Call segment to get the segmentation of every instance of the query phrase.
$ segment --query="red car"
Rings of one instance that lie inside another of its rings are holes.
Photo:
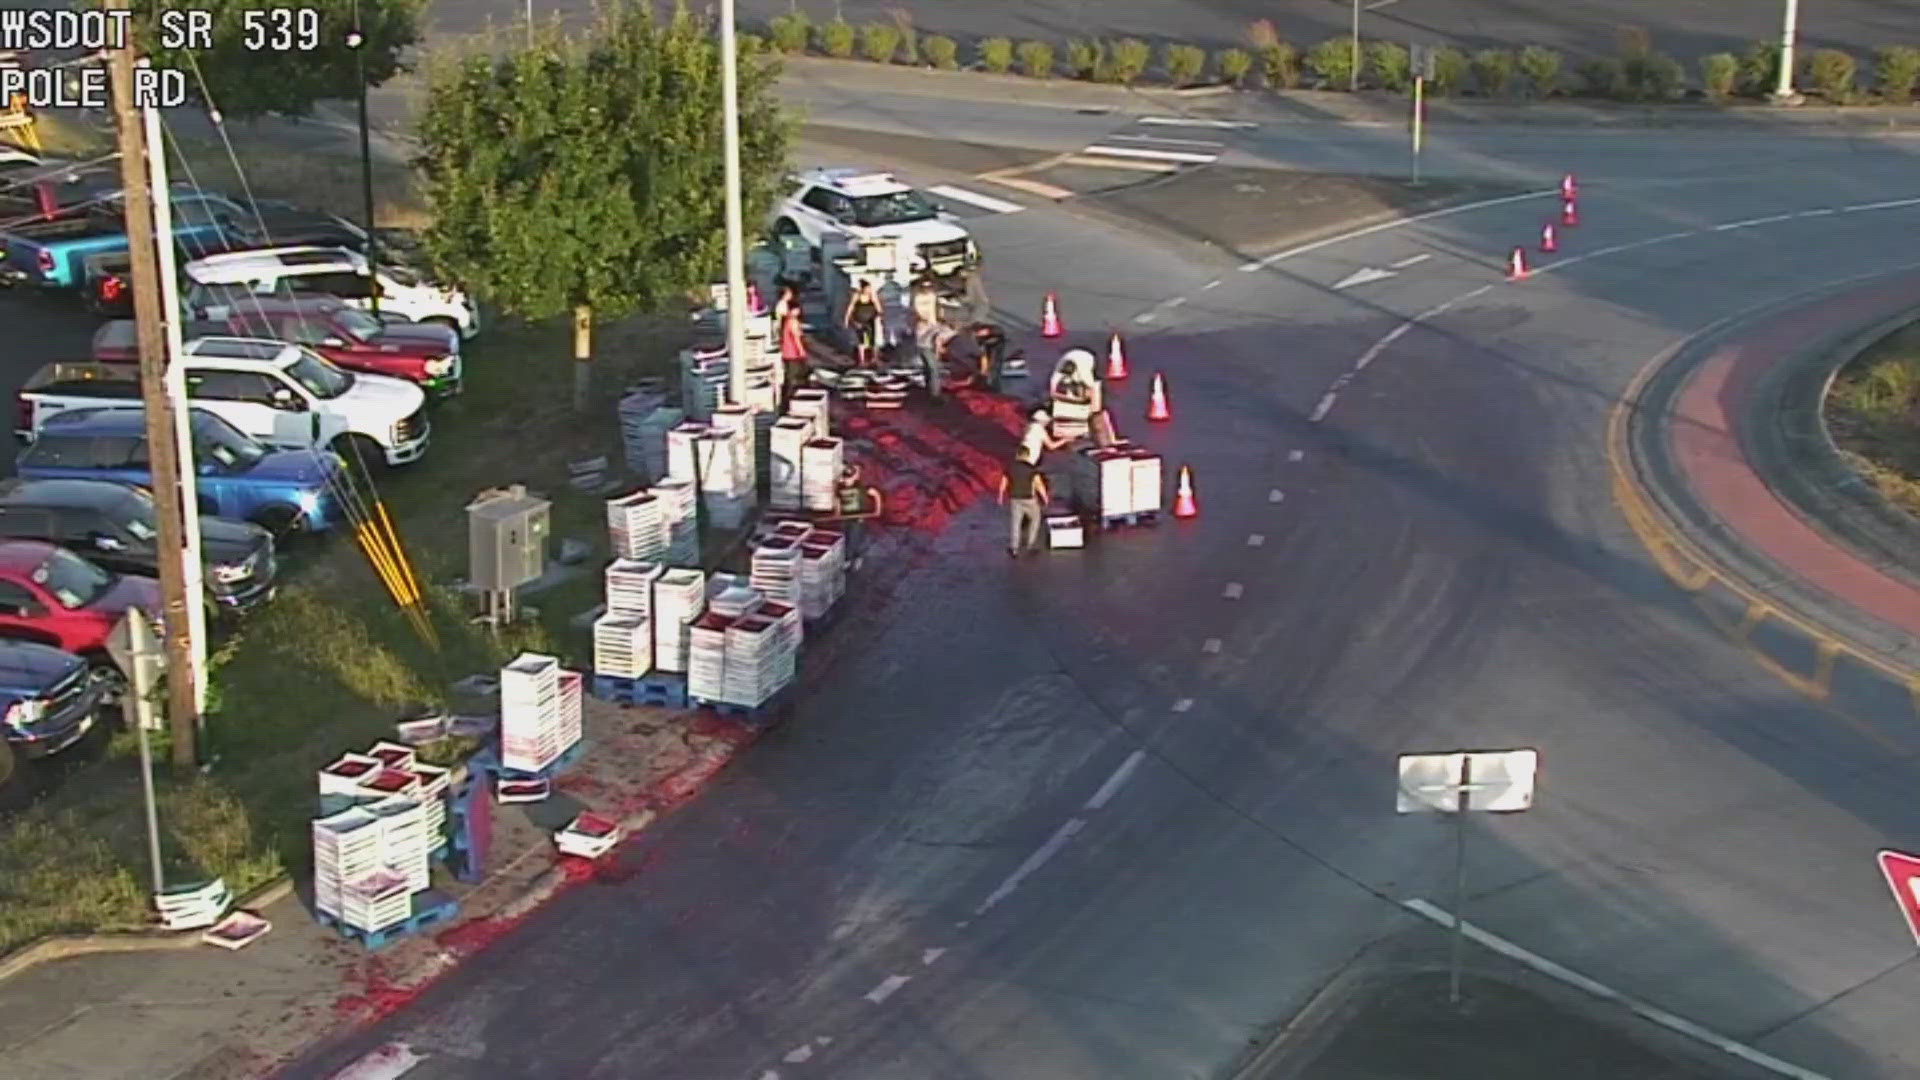
[[[110,632],[130,608],[138,608],[157,621],[161,617],[162,603],[158,583],[152,579],[114,574],[56,545],[39,541],[13,540],[0,542],[0,637],[34,641],[88,658],[104,654]]]
[[[293,299],[248,296],[231,305],[194,303],[193,320],[183,326],[185,340],[208,336],[226,336],[283,341],[305,346],[342,368],[400,378],[416,383],[433,396],[444,397],[459,393],[462,373],[458,332],[433,324],[388,321],[349,306],[330,296],[296,295]],[[94,359],[99,362],[124,363],[138,361],[137,325],[128,319],[105,323],[94,336]]]

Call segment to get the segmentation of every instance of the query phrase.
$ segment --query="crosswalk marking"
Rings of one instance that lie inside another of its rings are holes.
[[[1167,173],[1176,172],[1180,167],[1178,163],[1163,161],[1128,160],[1118,158],[1081,155],[1073,155],[1066,158],[1064,163],[1068,164],[1091,167]]]
[[[987,195],[948,185],[935,185],[926,190],[941,197],[967,203],[977,207],[1001,214],[1018,212],[1026,208],[1018,204]]]
[[[1159,136],[1117,134],[1108,136],[1110,140],[1181,146],[1187,146],[1211,149],[1215,151],[1222,149],[1223,144],[1218,141],[1174,138]]]
[[[1137,147],[1098,144],[1085,147],[1082,153],[1122,158],[1132,158],[1200,164],[1210,163],[1219,157],[1219,153],[1198,153],[1191,151],[1161,150]]]
[[[1257,127],[1253,122],[1221,120],[1207,118],[1146,116],[1138,118],[1138,122],[1144,125],[1199,127],[1221,129],[1244,129]]]

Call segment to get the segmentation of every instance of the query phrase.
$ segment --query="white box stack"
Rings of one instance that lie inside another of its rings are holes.
[[[845,563],[845,537],[837,532],[816,529],[811,531],[801,545],[799,605],[802,616],[807,619],[817,619],[828,613],[844,591]]]
[[[437,841],[429,829],[426,805],[421,799],[405,796],[393,796],[367,807],[368,811],[381,819],[383,852],[382,866],[404,875],[411,891],[422,891],[430,886],[430,854]]]
[[[813,425],[813,438],[826,438],[830,436],[830,399],[827,390],[815,388],[795,389],[788,406],[788,415],[808,421]]]
[[[378,773],[384,766],[380,759],[367,755],[349,753],[322,769],[318,776],[319,795],[323,796],[334,795],[351,796],[361,794],[360,787],[363,781]]]
[[[764,594],[746,584],[737,584],[720,591],[709,598],[709,612],[728,618],[739,618],[755,612],[765,600]]]
[[[663,391],[655,388],[643,387],[631,390],[621,398],[617,408],[625,460],[629,471],[650,481],[657,480],[665,475],[665,433],[686,418],[683,411],[666,405]]]
[[[1111,518],[1136,512],[1133,488],[1133,461],[1128,452],[1122,449],[1106,448],[1089,451],[1087,455],[1096,474],[1099,514],[1103,518]]]
[[[688,420],[676,425],[667,432],[667,469],[669,477],[691,483],[696,480],[695,444],[711,431],[709,425],[698,421]]]
[[[674,568],[666,570],[655,582],[653,596],[654,668],[671,672],[688,671],[689,626],[705,612],[706,575],[698,569]]]
[[[612,553],[618,559],[660,559],[666,555],[670,541],[669,523],[664,502],[650,491],[642,490],[606,500],[606,512]]]
[[[638,679],[646,676],[652,669],[654,634],[651,621],[647,616],[609,612],[596,619],[593,625],[594,672],[599,675],[623,679]]]
[[[560,685],[561,723],[562,731],[568,735],[570,745],[580,742],[584,734],[584,714],[585,676],[580,672],[563,669],[560,673]]]
[[[757,459],[759,454],[758,443],[759,430],[755,420],[757,413],[741,405],[725,405],[715,413],[714,428],[729,434],[734,442],[733,461],[735,487],[751,502],[755,501],[758,474]]]
[[[726,630],[722,701],[749,707],[758,707],[793,679],[796,652],[782,646],[783,639],[776,620],[757,613],[736,619]]]
[[[395,869],[383,867],[350,882],[343,889],[338,917],[343,924],[368,932],[376,932],[398,924],[410,917],[414,890],[407,875]]]
[[[654,584],[666,573],[667,567],[659,562],[617,557],[605,570],[605,605],[608,614],[650,618],[653,610],[652,592]]]
[[[725,701],[727,631],[734,619],[710,611],[690,625],[688,637],[688,693],[690,697],[711,701]]]
[[[668,528],[668,543],[665,561],[680,564],[694,564],[700,562],[700,550],[695,489],[690,479],[670,477],[659,481],[650,489],[661,501]]]
[[[579,741],[579,730],[567,731],[560,682],[561,668],[557,658],[524,652],[502,668],[500,675],[501,721],[501,764],[506,769],[527,773],[543,772]]]
[[[803,505],[803,447],[816,436],[814,422],[798,416],[789,416],[776,420],[769,433],[769,504],[776,509],[800,509]]]
[[[790,647],[797,652],[804,641],[804,623],[798,604],[767,601],[755,613],[776,621],[778,635],[783,647]]]
[[[363,807],[354,807],[312,822],[315,907],[322,914],[336,918],[341,916],[342,894],[347,882],[357,880],[379,869],[382,865],[384,825],[381,819]]]
[[[1132,513],[1158,512],[1164,504],[1162,458],[1144,449],[1136,449],[1131,452],[1131,491]]]
[[[789,604],[797,602],[801,551],[797,542],[776,536],[755,548],[751,557],[751,580],[753,587],[770,600]]]
[[[710,349],[690,348],[681,352],[681,403],[688,417],[697,420],[706,420],[724,399],[730,372],[725,347],[721,345]]]
[[[802,473],[803,505],[808,511],[830,513],[836,509],[836,490],[843,463],[844,444],[840,438],[827,437],[810,440],[802,449]]]
[[[407,771],[412,772],[420,781],[417,797],[424,803],[430,847],[437,849],[447,833],[446,827],[451,781],[451,771],[445,768],[417,762],[408,767]]]
[[[720,529],[736,529],[743,523],[752,502],[752,474],[749,461],[743,485],[737,456],[742,445],[736,435],[715,431],[697,440],[695,446],[700,471],[699,480],[702,502],[709,523]]]

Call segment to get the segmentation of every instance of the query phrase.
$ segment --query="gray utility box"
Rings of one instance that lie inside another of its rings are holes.
[[[482,492],[468,507],[470,539],[470,579],[473,587],[484,592],[505,592],[535,580],[544,572],[550,528],[550,502],[528,493],[522,485]]]

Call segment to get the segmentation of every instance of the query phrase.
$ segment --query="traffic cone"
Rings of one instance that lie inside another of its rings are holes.
[[[1111,339],[1106,376],[1107,380],[1124,380],[1129,376],[1120,336],[1116,332]]]
[[[1196,517],[1198,512],[1197,504],[1192,484],[1190,467],[1183,465],[1180,472],[1173,514],[1176,518],[1185,519]]]
[[[1578,189],[1576,179],[1572,172],[1563,176],[1560,187],[1561,198],[1565,202],[1572,202],[1576,200],[1578,195]]]
[[[1557,251],[1557,237],[1554,225],[1550,222],[1542,227],[1540,246],[1540,250],[1545,253],[1553,253]]]
[[[1171,420],[1171,415],[1162,374],[1156,372],[1151,387],[1149,407],[1147,413],[1147,419],[1151,421],[1162,421]]]
[[[1566,227],[1576,227],[1579,223],[1579,219],[1576,202],[1570,199],[1563,202],[1561,218],[1561,224]]]
[[[1064,329],[1058,314],[1056,296],[1052,293],[1047,293],[1044,299],[1041,320],[1041,328],[1042,336],[1046,338],[1057,338],[1063,335]]]
[[[1508,273],[1508,280],[1521,280],[1528,276],[1528,269],[1526,263],[1524,249],[1520,247],[1515,247],[1510,257]]]

